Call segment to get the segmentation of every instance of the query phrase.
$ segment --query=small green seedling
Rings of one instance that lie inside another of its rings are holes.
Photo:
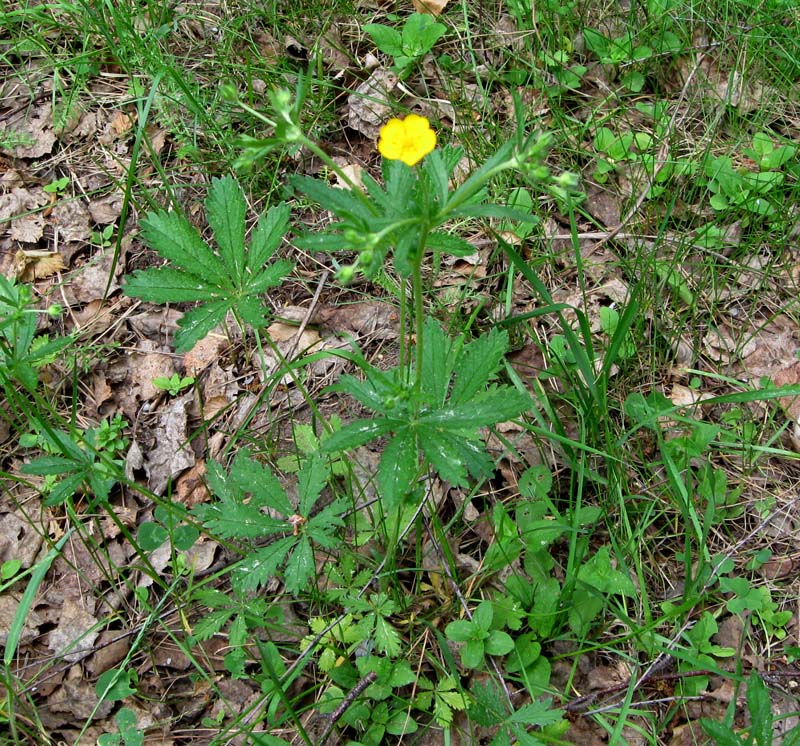
[[[115,721],[119,729],[119,733],[99,735],[97,742],[98,746],[141,746],[144,742],[144,734],[142,730],[136,727],[136,715],[130,708],[122,708],[115,717]]]
[[[195,383],[195,378],[190,376],[186,377],[182,377],[175,373],[170,377],[157,377],[152,380],[152,384],[157,388],[166,391],[172,396],[177,396],[182,390],[191,386]]]
[[[514,647],[514,641],[507,633],[499,629],[493,629],[494,610],[491,601],[485,600],[479,604],[474,613],[471,620],[457,620],[449,623],[445,629],[445,636],[452,641],[464,643],[461,653],[462,664],[467,668],[476,669],[482,664],[486,655],[500,656],[508,654]]]
[[[47,184],[42,187],[45,192],[51,194],[62,195],[71,181],[69,176],[65,176],[55,180]]]
[[[102,248],[109,248],[112,244],[112,240],[114,232],[114,224],[106,225],[101,231],[91,231],[90,240],[93,245]]]
[[[434,20],[430,14],[414,13],[408,17],[401,31],[383,24],[366,24],[363,28],[372,38],[378,49],[394,59],[394,71],[403,77],[409,72],[412,65],[427,54],[446,31],[446,26]]]

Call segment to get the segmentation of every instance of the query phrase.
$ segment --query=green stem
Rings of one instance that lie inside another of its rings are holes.
[[[414,307],[414,316],[416,340],[415,375],[414,385],[416,395],[420,392],[423,362],[424,342],[424,310],[421,266],[424,253],[424,248],[427,236],[427,231],[423,231],[420,236],[419,254],[413,265],[412,274],[412,288]],[[414,399],[418,403],[418,396]]]

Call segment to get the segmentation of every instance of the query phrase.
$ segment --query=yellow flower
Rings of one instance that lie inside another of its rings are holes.
[[[405,119],[392,118],[381,128],[378,149],[382,156],[391,160],[400,160],[410,166],[414,165],[435,148],[437,140],[436,134],[425,117],[413,114],[409,114]]]

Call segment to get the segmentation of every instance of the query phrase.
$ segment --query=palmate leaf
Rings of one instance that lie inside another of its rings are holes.
[[[213,179],[206,202],[206,216],[219,248],[219,254],[226,267],[227,273],[232,277],[242,277],[245,265],[245,222],[247,206],[243,194],[236,181],[230,175],[217,179]]]
[[[142,237],[146,244],[157,251],[175,266],[140,270],[126,278],[123,289],[127,295],[158,303],[177,302],[199,302],[204,304],[184,315],[175,336],[176,351],[187,351],[225,319],[229,311],[244,323],[259,329],[267,323],[269,308],[259,297],[268,289],[279,284],[293,266],[287,261],[267,262],[277,249],[287,229],[289,210],[286,204],[274,207],[261,217],[253,233],[250,249],[245,244],[246,201],[238,182],[230,177],[213,180],[206,202],[207,217],[219,251],[212,249],[182,214],[162,212],[150,213],[142,220]]]

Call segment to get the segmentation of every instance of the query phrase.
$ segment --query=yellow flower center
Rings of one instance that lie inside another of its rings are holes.
[[[405,119],[392,118],[381,128],[378,149],[383,157],[392,160],[400,160],[410,166],[414,166],[418,162],[435,148],[437,140],[436,134],[425,117],[413,114],[409,114]]]

